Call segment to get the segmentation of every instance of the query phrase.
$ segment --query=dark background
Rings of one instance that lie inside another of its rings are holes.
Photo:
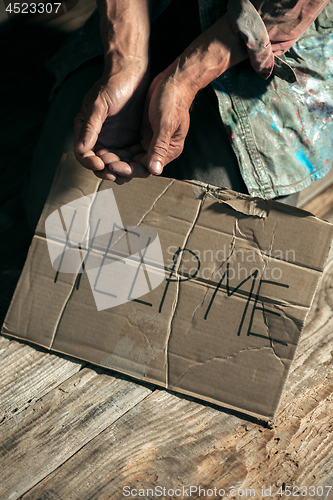
[[[43,18],[39,15],[32,16],[27,14],[7,15],[5,9],[9,2],[6,0],[6,4],[1,4],[1,17],[0,32],[1,54],[0,107],[1,111],[0,134],[0,282],[0,324],[2,323],[8,307],[27,254],[32,235],[27,223],[22,203],[22,190],[25,172],[28,167],[50,104],[50,90],[54,82],[54,76],[44,67],[45,63],[59,48],[73,31],[81,26],[95,8],[95,0],[71,0],[61,7],[64,13],[53,19],[49,15]]]

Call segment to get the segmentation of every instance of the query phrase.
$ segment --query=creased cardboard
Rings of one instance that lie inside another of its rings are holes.
[[[143,380],[269,421],[274,419],[288,371],[325,264],[333,235],[332,226],[306,212],[274,202],[257,199],[205,184],[158,177],[135,179],[123,186],[102,182],[79,165],[73,157],[65,157],[59,168],[30,249],[28,257],[3,327],[3,333],[118,371]],[[106,233],[110,217],[117,222],[111,237]],[[129,291],[130,300],[119,298],[119,289]]]

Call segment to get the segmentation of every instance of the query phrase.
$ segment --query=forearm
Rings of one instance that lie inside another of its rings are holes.
[[[105,56],[105,63],[104,76],[107,77],[119,73],[128,67],[135,68],[138,72],[143,73],[147,70],[148,62],[148,51],[150,30],[149,11],[149,0],[97,0],[97,5],[100,15],[100,27]]]
[[[223,73],[229,68],[242,61],[248,57],[244,41],[236,35],[231,26],[228,15],[224,15],[223,17],[197,38],[193,42],[181,55],[166,71],[176,85],[180,85],[188,96],[189,100],[193,99],[197,92]]]

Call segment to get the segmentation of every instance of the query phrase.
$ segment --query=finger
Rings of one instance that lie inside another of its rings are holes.
[[[149,171],[142,163],[134,161],[131,161],[130,164],[133,170],[132,171],[132,177],[145,178],[150,176],[151,174]]]
[[[137,162],[131,162],[127,163],[119,161],[112,163],[108,165],[108,169],[119,176],[122,176],[127,178],[138,177],[144,178],[145,177],[149,177],[150,173],[141,163]]]
[[[144,151],[141,144],[137,144],[124,149],[112,149],[112,153],[113,152],[117,155],[118,155],[121,160],[128,160],[132,159],[133,156]]]
[[[110,163],[119,161],[120,160],[119,156],[107,149],[103,149],[96,152],[96,156],[100,158],[104,163],[106,165],[110,164]]]
[[[97,156],[101,156],[107,153],[113,153],[118,159],[123,160],[131,159],[133,155],[130,151],[130,148],[126,149],[107,148],[99,143],[96,143],[95,147],[94,148],[95,153]]]
[[[105,168],[105,164],[101,158],[97,157],[93,151],[87,151],[87,152],[83,154],[79,154],[75,151],[75,156],[76,158],[81,164],[82,165],[89,170],[97,171],[101,171]]]
[[[94,171],[95,176],[99,178],[99,179],[111,181],[116,181],[117,175],[111,172],[106,168],[104,170],[100,171]]]
[[[147,157],[147,165],[150,172],[158,176],[162,171],[166,163],[172,135],[171,129],[164,127],[165,128],[159,127],[154,133],[148,150]]]
[[[125,176],[126,177],[131,176],[132,172],[132,168],[130,166],[127,162],[120,161],[118,160],[119,161],[114,161],[107,165],[108,170],[111,172],[121,176]]]
[[[76,115],[74,123],[75,143],[75,150],[78,154],[82,154],[90,150],[92,150],[96,143],[103,124],[107,116],[106,110],[102,103],[101,99],[97,97],[96,101],[91,104],[87,104],[89,97],[86,97],[81,109],[77,116]]]

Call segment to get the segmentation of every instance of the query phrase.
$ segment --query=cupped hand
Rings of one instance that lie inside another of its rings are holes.
[[[150,87],[147,96],[144,114],[144,119],[142,129],[142,138],[141,142],[143,149],[146,153],[139,158],[135,155],[134,160],[139,161],[153,174],[159,174],[163,171],[164,166],[179,156],[184,148],[184,142],[189,129],[190,119],[190,115],[189,110],[196,93],[191,91],[191,85],[185,85],[177,80],[176,71],[172,66],[166,70],[155,78]]]
[[[117,168],[112,173],[107,166],[111,162],[105,163],[111,157],[104,157],[106,153],[97,153],[106,148],[113,154],[112,161],[119,161],[132,156],[128,152],[131,146],[139,143],[141,122],[144,102],[148,86],[148,76],[146,72],[141,76],[136,72],[132,71],[123,71],[106,79],[99,80],[92,88],[85,97],[80,111],[75,119],[75,142],[74,149],[77,160],[86,168],[94,171],[98,177],[113,180],[117,174]]]
[[[104,148],[99,149],[96,152],[96,157],[100,158],[105,166],[104,170],[96,171],[94,172],[96,176],[102,179],[113,181],[117,184],[121,185],[130,181],[132,178],[137,177],[144,178],[150,176],[150,172],[144,166],[140,161],[140,160],[143,155],[142,146],[139,144],[128,148],[127,150],[123,149],[119,150]],[[132,160],[133,156],[136,156],[136,160]]]
[[[111,151],[101,151],[104,161],[110,162],[108,166],[108,170],[118,175],[117,182],[122,183],[129,181],[132,177],[146,177],[152,174],[160,174],[165,166],[181,154],[189,127],[190,120],[189,109],[196,93],[191,93],[191,88],[179,83],[175,77],[173,65],[168,68],[154,79],[148,91],[145,106],[141,133],[142,133],[141,143],[129,149],[128,153],[132,155],[131,162],[126,157],[126,152],[121,151],[125,156],[119,162],[119,157],[112,157]]]

